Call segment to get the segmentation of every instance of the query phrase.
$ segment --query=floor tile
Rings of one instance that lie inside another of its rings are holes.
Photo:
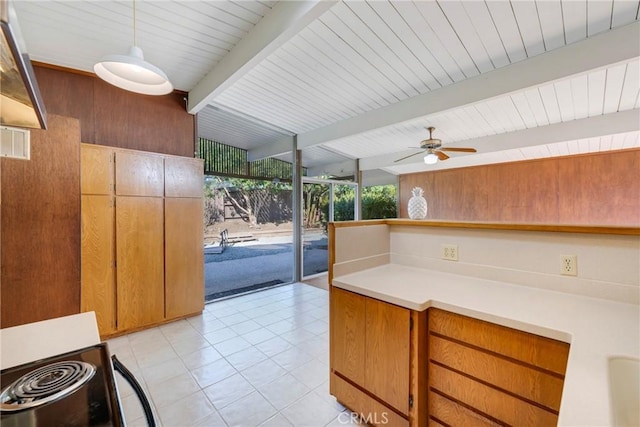
[[[128,336],[124,335],[126,336],[122,336],[114,338],[108,339],[107,342],[109,350],[113,352],[115,350],[122,347],[130,347],[130,342]]]
[[[317,335],[328,331],[328,324],[326,321],[317,319],[312,322],[304,325],[303,329],[307,330]]]
[[[293,344],[297,344],[302,343],[307,340],[313,339],[316,335],[313,333],[303,329],[299,328],[280,334],[281,337]]]
[[[191,337],[183,339],[177,340],[170,343],[176,353],[180,356],[190,354],[198,350],[209,347],[210,343],[201,335],[196,336],[198,337]]]
[[[293,323],[289,321],[285,320],[280,320],[280,321],[265,327],[275,334],[281,334],[285,332],[291,331],[294,327]]]
[[[234,308],[230,306],[224,307],[219,306],[221,305],[217,305],[213,306],[213,304],[210,309],[208,311],[213,314],[218,318],[221,318],[230,316],[238,313],[238,311]]]
[[[213,319],[215,320],[209,320],[202,324],[197,327],[193,327],[195,329],[202,333],[203,335],[209,333],[214,332],[221,329],[228,327],[218,319]]]
[[[149,385],[159,383],[181,374],[188,374],[187,368],[183,364],[182,360],[176,357],[176,358],[142,369],[142,374],[146,383]]]
[[[130,419],[132,421],[137,419],[143,416],[144,414],[139,398],[136,394],[133,394],[121,399],[123,414],[127,423]]]
[[[140,368],[144,369],[167,361],[178,357],[177,353],[173,349],[167,342],[168,347],[166,347],[146,353],[142,354],[136,354],[136,359]]]
[[[323,426],[330,422],[342,412],[337,410],[314,393],[309,393],[293,403],[289,406],[280,412],[295,426]]]
[[[194,424],[215,412],[214,408],[201,390],[197,392],[179,399],[168,405],[158,408],[158,412],[162,423],[166,427],[195,425]]]
[[[311,388],[315,388],[328,380],[329,374],[329,367],[326,365],[314,359],[315,360],[310,361],[291,371],[291,374],[304,384]]]
[[[226,325],[229,326],[233,325],[249,320],[249,318],[245,315],[241,313],[236,312],[236,313],[229,316],[223,317],[219,317],[219,320]]]
[[[313,392],[321,398],[327,403],[335,409],[339,411],[343,411],[346,409],[343,405],[339,403],[335,397],[331,395],[328,391],[322,389],[322,385],[321,387],[314,389]]]
[[[361,421],[359,415],[346,410],[342,412],[333,420],[325,427],[333,427],[350,426],[348,425],[357,426],[366,426],[366,424]]]
[[[255,389],[244,377],[239,374],[235,374],[204,389],[204,391],[210,402],[219,410],[245,396],[255,391]]]
[[[256,426],[265,421],[276,414],[276,409],[262,396],[258,392],[254,392],[244,397],[220,410],[219,412],[228,425],[233,426],[244,426],[249,427]]]
[[[222,418],[217,412],[214,412],[209,415],[195,424],[193,425],[200,427],[227,427],[227,425]]]
[[[213,345],[237,336],[239,335],[231,329],[227,327],[224,328],[210,333],[205,334],[204,337],[207,341]]]
[[[258,390],[276,409],[280,410],[284,408],[309,392],[310,389],[291,375],[287,374],[278,378],[273,381],[258,388]]]
[[[293,425],[282,415],[278,413],[274,416],[270,418],[266,421],[263,423],[259,425],[262,427],[288,427]]]
[[[284,369],[271,360],[267,359],[241,372],[244,377],[255,387],[258,388],[287,373]]]
[[[195,351],[189,354],[181,356],[183,362],[187,368],[187,369],[192,370],[211,363],[223,358],[217,350],[210,346]]]
[[[169,405],[175,401],[184,397],[191,395],[200,390],[200,387],[190,374],[184,373],[171,378],[162,383],[152,384],[149,385],[149,391],[155,407],[160,408]]]
[[[207,426],[275,426],[316,427],[354,425],[348,412],[329,394],[328,375],[328,292],[302,284],[292,284],[207,304],[201,315],[109,340],[109,348],[136,375],[158,412],[158,427]],[[145,425],[142,409],[130,386],[118,379],[119,387],[129,426]]]
[[[277,335],[265,328],[261,328],[241,335],[242,337],[253,345],[255,345],[262,342],[272,338]]]
[[[310,315],[318,319],[322,319],[327,320],[329,316],[329,312],[328,308],[317,308],[309,311],[309,315]]]
[[[130,343],[133,345],[145,342],[151,342],[156,341],[159,339],[165,339],[161,332],[158,328],[151,328],[141,331],[132,333],[127,335]]]
[[[263,326],[267,326],[278,322],[282,320],[281,316],[274,312],[268,314],[260,316],[255,317],[254,316],[252,320],[258,323]]]
[[[255,345],[258,349],[268,356],[271,357],[281,352],[293,347],[294,345],[280,337],[276,337]]]
[[[255,347],[252,346],[232,354],[226,357],[226,360],[239,371],[249,368],[257,363],[267,359],[267,356]]]
[[[232,325],[230,327],[233,331],[240,335],[246,334],[246,333],[257,330],[262,328],[262,326],[256,322],[252,320],[247,321],[243,322]]]
[[[240,337],[235,337],[228,340],[223,341],[218,343],[213,346],[218,352],[224,356],[227,356],[250,347],[252,347],[250,343],[244,339]]]
[[[312,360],[313,356],[297,347],[293,347],[273,356],[270,358],[279,365],[288,371],[290,371]]]
[[[192,375],[196,381],[197,381],[201,388],[205,388],[238,372],[226,360],[220,359],[210,364],[191,370]]]

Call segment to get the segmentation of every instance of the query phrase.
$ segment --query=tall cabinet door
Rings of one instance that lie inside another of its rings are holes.
[[[168,319],[203,311],[204,306],[204,262],[203,239],[203,201],[199,198],[165,198],[165,269],[166,315]]]
[[[117,312],[119,329],[126,329],[138,327],[162,321],[164,317],[164,224],[163,199],[159,197],[135,197],[121,196],[117,198],[116,219],[117,287]]]
[[[96,315],[99,331],[102,336],[111,334],[117,330],[116,313],[115,252],[115,214],[113,196],[114,162],[114,150],[110,147],[88,144],[81,144],[81,303],[81,312],[94,311]]]
[[[81,312],[95,311],[100,334],[104,336],[116,331],[116,302],[114,246],[114,210],[112,197],[108,195],[82,195],[81,222],[82,226],[81,255]]]

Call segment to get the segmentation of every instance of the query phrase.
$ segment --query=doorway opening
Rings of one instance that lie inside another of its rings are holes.
[[[357,183],[343,181],[309,178],[303,177],[303,204],[302,256],[302,278],[306,279],[328,272],[328,247],[327,224],[332,221],[345,221],[357,219],[358,214],[357,197]]]

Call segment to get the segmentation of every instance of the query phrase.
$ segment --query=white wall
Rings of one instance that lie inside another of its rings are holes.
[[[394,263],[438,270],[516,284],[543,288],[630,303],[640,304],[640,236],[610,235],[529,231],[514,231],[401,226],[390,225],[390,261]],[[560,274],[561,255],[577,255],[577,276],[564,276]],[[441,260],[441,248],[443,244],[458,245],[459,262]]]

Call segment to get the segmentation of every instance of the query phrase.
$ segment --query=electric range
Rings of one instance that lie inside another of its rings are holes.
[[[123,418],[114,377],[111,358],[106,343],[95,345],[0,371],[0,423],[2,427],[81,426],[123,426]]]

